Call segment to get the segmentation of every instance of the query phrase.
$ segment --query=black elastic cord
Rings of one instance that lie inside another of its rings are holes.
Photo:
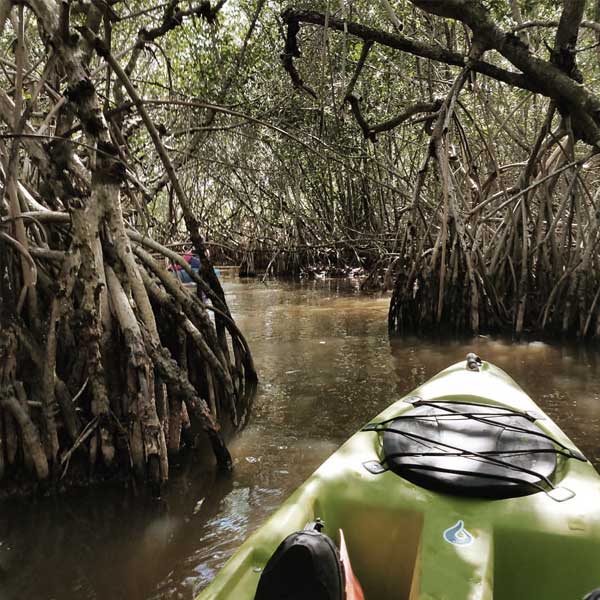
[[[560,450],[552,449],[520,449],[516,450],[496,450],[484,451],[479,454],[488,456],[505,455],[513,456],[517,455],[540,454],[558,454],[570,458],[571,455]],[[470,451],[465,450],[461,452],[409,452],[403,453],[401,452],[389,454],[386,458],[392,458],[406,456],[461,456],[467,456],[475,454]]]
[[[543,438],[548,440],[566,450],[570,452],[569,448],[557,440],[546,434],[540,431],[534,431],[513,425],[500,423],[493,420],[471,416],[470,418],[476,421],[520,433],[523,433]],[[448,403],[438,403],[423,401],[420,405],[430,406],[444,410],[450,414],[460,416],[466,414],[454,410],[447,405]],[[514,416],[519,416],[530,420],[530,417],[525,413],[520,413],[516,412]],[[572,457],[581,460],[581,458],[572,453]]]
[[[414,464],[407,463],[402,466],[411,469],[441,472],[459,475],[467,475],[491,479],[506,481],[518,484],[527,484],[542,492],[547,493],[547,491],[541,484],[524,479],[497,474],[485,473],[479,473],[475,474],[470,471],[465,471],[457,469],[450,469],[426,465]],[[554,485],[550,482],[548,482],[551,489],[556,489]],[[545,477],[541,476],[544,481],[547,481]]]
[[[570,458],[574,458],[583,462],[587,462],[586,458],[576,453],[571,449],[554,438],[540,431],[534,431],[509,424],[498,422],[492,419],[482,418],[476,413],[463,413],[451,409],[448,404],[470,405],[507,411],[503,414],[498,414],[497,417],[514,416],[521,417],[531,421],[535,420],[527,414],[503,407],[485,404],[465,402],[433,401],[427,401],[421,400],[413,404],[413,406],[428,406],[446,411],[448,415],[401,415],[376,423],[372,423],[365,426],[361,431],[385,431],[385,425],[398,420],[438,419],[443,420],[445,416],[471,419],[486,424],[515,432],[539,437],[545,439],[562,448],[565,452],[556,451],[556,453]]]
[[[495,459],[478,452],[472,452],[467,450],[437,441],[435,441],[420,435],[406,432],[392,428],[384,428],[383,432],[390,432],[405,436],[420,441],[425,441],[435,445],[451,449],[460,452],[469,452],[471,455],[466,457],[472,460],[476,457],[484,461],[511,469],[520,472],[525,473],[543,480],[553,489],[555,487],[548,478],[538,472],[515,465],[503,460]],[[443,470],[436,467],[429,467],[428,470]],[[407,465],[403,465],[405,468]]]

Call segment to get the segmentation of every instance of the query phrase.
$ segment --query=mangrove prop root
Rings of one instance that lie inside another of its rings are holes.
[[[18,30],[15,50],[14,85],[8,93],[0,89],[0,122],[11,143],[0,142],[0,438],[0,493],[39,486],[55,490],[82,481],[138,478],[148,482],[156,494],[169,479],[170,458],[190,446],[192,429],[207,439],[219,469],[232,470],[232,461],[219,426],[223,422],[239,423],[239,415],[246,415],[257,379],[249,349],[228,308],[226,298],[211,265],[195,214],[151,117],[126,72],[96,35],[102,26],[90,4],[85,26],[76,33],[68,12],[48,0],[34,0],[10,18]],[[189,236],[203,261],[201,274],[192,272],[180,256],[136,231],[145,217],[138,212],[149,192],[134,170],[120,119],[107,123],[91,66],[95,53],[108,63],[108,69],[119,80],[118,92],[127,91],[164,165],[183,212]],[[30,63],[23,37],[24,17],[36,19],[38,27],[27,42],[48,58],[39,80],[23,66]],[[198,291],[190,294],[167,268],[173,261],[189,271]],[[212,21],[222,4],[202,3],[204,19]],[[153,30],[158,37],[197,12],[184,12],[164,29]],[[35,132],[52,132],[47,141]],[[140,39],[137,55],[147,40]],[[0,32],[7,16],[2,13]]]

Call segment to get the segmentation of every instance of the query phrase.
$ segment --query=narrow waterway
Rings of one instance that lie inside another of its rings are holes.
[[[235,465],[233,476],[216,479],[211,470],[194,463],[179,466],[164,496],[158,500],[117,490],[77,492],[57,499],[4,502],[0,509],[0,600],[107,600],[190,599],[211,580],[235,549],[345,439],[389,403],[472,350],[506,370],[566,432],[596,466],[600,465],[600,362],[596,353],[574,345],[518,344],[481,337],[467,341],[423,341],[416,338],[388,339],[386,327],[388,297],[361,297],[352,282],[327,280],[300,284],[226,279],[225,287],[233,313],[252,346],[261,381],[250,425],[230,443]]]

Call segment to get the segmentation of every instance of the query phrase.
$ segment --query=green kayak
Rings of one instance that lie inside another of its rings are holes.
[[[233,556],[197,600],[253,599],[264,567],[284,538],[320,518],[325,524],[325,532],[339,545],[339,529],[343,532],[352,568],[368,600],[579,600],[600,585],[600,477],[565,434],[505,372],[471,354],[467,361],[452,365],[381,413],[340,447]]]

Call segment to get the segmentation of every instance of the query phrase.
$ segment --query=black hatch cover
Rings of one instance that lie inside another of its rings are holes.
[[[383,432],[383,448],[387,465],[396,474],[424,488],[455,495],[501,499],[527,495],[550,487],[549,480],[556,468],[556,447],[528,415],[497,407],[452,401],[423,402],[378,429]]]

